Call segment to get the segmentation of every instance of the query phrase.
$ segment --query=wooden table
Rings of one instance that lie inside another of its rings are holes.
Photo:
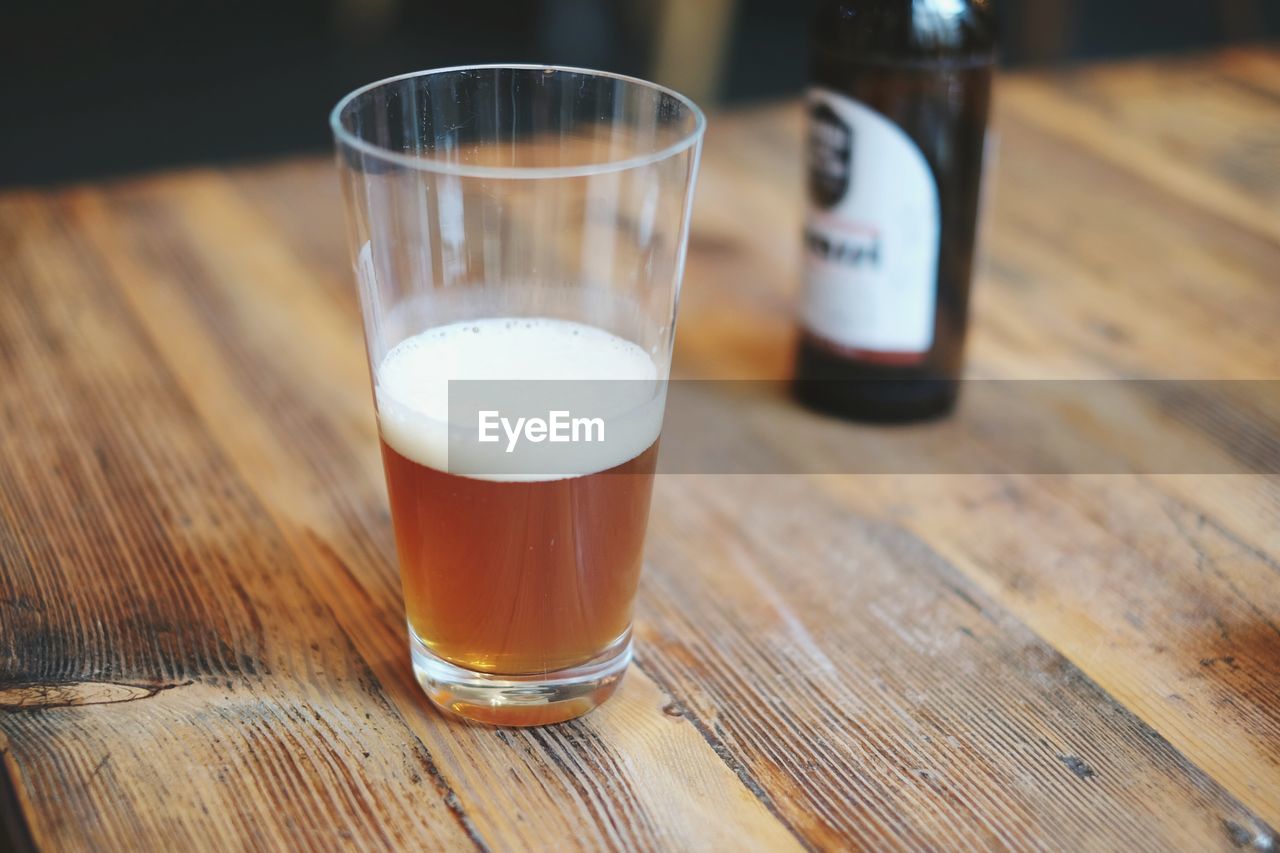
[[[638,614],[638,659],[616,698],[585,720],[545,729],[503,730],[452,723],[429,709],[411,675],[354,294],[332,164],[321,159],[223,171],[206,169],[0,198],[0,798],[13,842],[51,849],[322,848],[959,848],[1275,849],[1280,805],[1280,479],[1264,475],[672,476],[659,480]],[[974,376],[1280,377],[1280,53],[1257,50],[1005,78],[999,92],[1000,152],[970,355]],[[686,285],[677,364],[687,375],[785,377],[798,266],[800,112],[789,106],[718,117],[709,134]],[[850,443],[877,440],[874,429],[834,425]]]

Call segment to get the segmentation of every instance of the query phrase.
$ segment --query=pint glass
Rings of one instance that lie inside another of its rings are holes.
[[[693,190],[705,120],[696,105],[675,92],[637,79],[570,68],[507,65],[451,68],[396,77],[358,89],[339,102],[331,117],[345,199],[406,611],[411,658],[418,681],[435,705],[465,718],[504,725],[537,725],[576,717],[602,703],[618,685],[631,657],[631,613],[641,565],[661,420],[661,385],[668,377]],[[613,443],[562,447],[553,466],[520,471],[461,464],[459,433],[486,441],[484,417],[507,454],[547,436],[547,429],[514,429],[499,411],[480,412],[480,424],[463,423],[455,393],[463,382],[581,381],[647,389],[645,398],[588,391],[590,400],[612,399],[609,409],[583,422],[609,432]]]

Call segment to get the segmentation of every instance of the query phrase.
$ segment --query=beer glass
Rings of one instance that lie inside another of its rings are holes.
[[[501,64],[433,70],[383,80],[349,93],[331,115],[347,212],[416,679],[435,705],[464,718],[501,725],[538,725],[566,720],[591,710],[612,695],[631,658],[631,611],[641,562],[661,422],[662,393],[653,389],[667,379],[704,117],[690,100],[666,88],[628,77],[572,68]],[[638,418],[616,401],[628,396],[590,393],[616,404],[598,420],[615,441],[560,449],[572,459],[554,470],[502,471],[461,467],[457,430],[475,437],[477,425],[461,424],[453,389],[468,380],[626,382],[653,392],[635,405],[650,415]]]

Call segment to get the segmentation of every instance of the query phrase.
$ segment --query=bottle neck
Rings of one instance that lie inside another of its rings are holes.
[[[940,63],[962,67],[987,64],[994,60],[998,40],[990,0],[837,0],[821,7],[816,18],[813,38],[814,48],[825,59],[839,59],[867,64],[917,65],[935,67]]]

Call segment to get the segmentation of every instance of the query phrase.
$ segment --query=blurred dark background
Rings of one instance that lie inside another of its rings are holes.
[[[806,81],[807,21],[818,0],[514,0],[467,3],[405,0],[9,0],[0,9],[0,86],[5,116],[0,134],[0,185],[60,182],[200,162],[253,159],[328,148],[327,113],[338,97],[358,85],[412,69],[490,61],[530,61],[595,67],[658,79],[709,103],[734,104],[798,93]],[[997,3],[1005,36],[1004,61],[1012,67],[1148,53],[1186,51],[1280,37],[1280,3],[1276,0],[1005,0]]]

